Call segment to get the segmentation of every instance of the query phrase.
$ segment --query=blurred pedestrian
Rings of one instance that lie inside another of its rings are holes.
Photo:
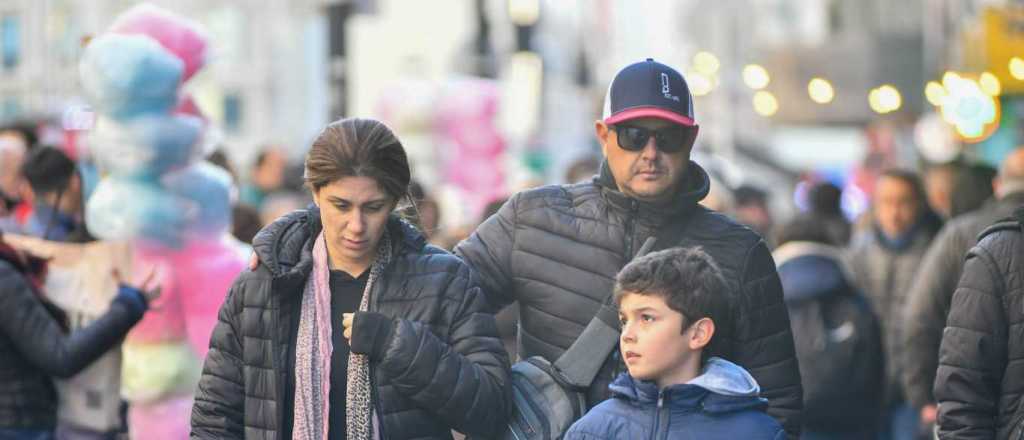
[[[870,440],[875,438],[884,379],[883,348],[878,320],[869,303],[855,283],[841,248],[834,243],[833,231],[817,215],[801,214],[782,225],[776,239],[780,246],[773,252],[781,280],[792,327],[804,393],[804,426],[802,440]]]
[[[64,313],[47,300],[42,292],[45,264],[42,260],[23,254],[4,242],[0,234],[0,378],[0,438],[16,440],[52,439],[57,420],[57,398],[52,379],[72,377],[121,341],[125,335],[142,317],[148,306],[159,294],[159,289],[150,285],[151,277],[137,286],[122,284],[107,312],[85,327],[68,333],[69,324]]]
[[[977,244],[968,252],[962,274],[953,297],[940,348],[940,359],[935,384],[935,396],[938,402],[938,436],[943,439],[984,439],[1015,440],[1024,437],[1024,333],[1024,239],[1024,206],[1013,214],[1015,219],[997,223],[982,233]]]
[[[599,171],[601,163],[600,157],[595,154],[588,153],[573,161],[566,170],[565,183],[577,183],[587,181],[593,178]]]
[[[850,261],[857,284],[869,298],[881,323],[886,363],[886,380],[883,403],[883,414],[879,431],[880,439],[893,440],[914,439],[918,430],[918,414],[907,402],[900,380],[903,369],[903,336],[905,324],[901,313],[920,261],[941,224],[936,215],[930,210],[923,186],[917,174],[909,171],[891,169],[882,173],[875,184],[870,215],[871,224],[852,239]]]
[[[733,192],[734,202],[733,212],[737,221],[753,229],[766,238],[771,231],[773,226],[773,218],[768,205],[768,193],[754,185],[746,184],[741,185]]]
[[[422,185],[417,181],[413,180],[409,188],[409,192],[415,205],[415,211],[413,214],[420,230],[428,241],[435,245],[440,242],[439,238],[440,226],[442,215],[439,204],[434,196],[426,191]]]
[[[992,182],[997,176],[997,170],[985,164],[969,164],[960,168],[955,176],[954,186],[950,195],[950,218],[955,218],[980,207],[994,195]]]
[[[249,437],[295,439],[450,439],[452,428],[471,436],[491,436],[503,427],[507,402],[508,361],[498,338],[493,317],[486,313],[487,302],[469,268],[457,258],[427,244],[423,235],[394,212],[398,205],[409,200],[410,171],[403,145],[383,123],[365,119],[344,119],[328,125],[313,143],[306,159],[306,178],[317,207],[301,213],[301,218],[273,224],[256,236],[254,248],[259,256],[260,266],[238,277],[222,309],[205,364],[192,417],[192,438],[237,439]]]
[[[257,209],[261,209],[266,196],[281,189],[284,184],[286,171],[288,164],[287,156],[278,147],[266,147],[257,157],[251,169],[248,182],[244,183],[240,191],[240,201]]]
[[[847,247],[851,236],[851,225],[841,209],[842,189],[830,182],[819,182],[812,185],[807,194],[809,214],[819,221],[824,223],[829,235],[831,244],[841,247]]]
[[[935,213],[944,219],[951,218],[952,207],[951,204],[956,177],[962,167],[958,162],[932,165],[927,167],[924,172],[923,183],[927,197],[927,203]]]
[[[77,170],[75,162],[62,151],[51,146],[41,146],[32,150],[23,163],[21,171],[33,193],[34,204],[32,213],[23,228],[25,233],[46,240],[61,242],[86,242],[92,240],[84,225],[83,181]]]
[[[21,169],[27,151],[27,147],[20,137],[4,134],[0,129],[0,231],[13,232],[20,232],[22,220],[16,217],[16,210],[22,203],[25,196],[27,184],[24,179]]]
[[[964,256],[977,242],[977,236],[989,226],[1001,219],[1009,217],[1016,208],[1024,204],[1024,149],[1019,149],[1009,154],[1001,165],[997,178],[988,185],[996,195],[996,199],[987,201],[979,210],[961,215],[949,221],[937,235],[924,257],[917,275],[908,292],[903,321],[907,323],[903,343],[905,360],[902,380],[908,400],[919,413],[924,424],[929,426],[935,423],[937,411],[933,390],[939,359],[939,350],[952,298],[964,266]]]

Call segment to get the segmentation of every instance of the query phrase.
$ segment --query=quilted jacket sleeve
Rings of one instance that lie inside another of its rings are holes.
[[[997,260],[982,244],[972,249],[967,258],[961,278],[955,293],[941,344],[939,366],[936,376],[935,395],[939,403],[939,433],[942,439],[991,439],[996,437],[996,418],[999,406],[1000,388],[1007,359],[1007,318],[1002,305],[1005,283],[999,272]]]
[[[497,213],[481,224],[471,236],[459,244],[454,250],[455,254],[468,263],[480,276],[482,286],[490,304],[489,308],[493,313],[516,300],[512,295],[511,259],[515,241],[516,212],[519,195],[515,195],[504,204]]]
[[[94,322],[69,334],[65,334],[56,320],[45,307],[43,303],[30,288],[25,279],[6,262],[0,262],[0,330],[13,344],[21,355],[37,368],[54,377],[67,378],[76,374],[118,343],[124,336],[143,316],[147,306],[138,292],[123,289],[115,298],[107,312]]]
[[[242,337],[239,319],[243,306],[242,298],[246,284],[244,274],[236,280],[218,314],[218,320],[211,337],[210,347],[205,361],[192,412],[191,425],[191,439],[244,439],[244,394]]]
[[[761,240],[748,254],[743,275],[742,293],[733,320],[734,330],[733,361],[747,369],[761,386],[762,394],[769,402],[768,413],[782,424],[790,438],[799,438],[802,422],[803,392],[787,308],[783,300],[782,286],[773,260],[765,244]]]
[[[508,410],[508,359],[498,335],[494,317],[486,311],[486,300],[479,288],[471,283],[468,268],[464,267],[446,288],[445,297],[462,299],[450,328],[447,342],[438,337],[423,323],[400,319],[394,321],[394,335],[379,366],[399,391],[421,407],[429,409],[455,429],[467,435],[489,437],[505,426]]]

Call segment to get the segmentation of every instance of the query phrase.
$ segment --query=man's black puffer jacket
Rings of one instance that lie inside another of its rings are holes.
[[[941,439],[981,439],[1016,440],[1024,438],[1024,263],[1021,259],[1024,246],[1021,225],[1015,220],[995,224],[980,235],[979,243],[969,251],[959,284],[953,296],[948,319],[941,343],[939,363],[934,391],[939,404],[939,434]]]
[[[398,238],[393,257],[371,292],[370,311],[396,318],[382,358],[371,363],[376,412],[382,423],[382,433],[385,439],[450,439],[452,428],[468,434],[487,435],[500,428],[507,415],[507,359],[492,316],[486,312],[486,297],[481,293],[468,266],[455,257],[427,244],[421,235],[409,224],[392,217],[387,225],[392,237]],[[213,439],[280,439],[292,426],[284,426],[284,408],[293,398],[291,361],[287,359],[290,332],[296,324],[304,287],[312,267],[311,244],[321,229],[318,210],[310,209],[286,222],[279,221],[263,230],[253,242],[261,263],[257,270],[244,272],[235,282],[219,314],[219,322],[214,331],[192,414],[192,438]]]
[[[593,182],[537,188],[516,194],[455,251],[479,273],[485,290],[496,309],[516,301],[520,306],[519,351],[520,358],[539,355],[554,361],[572,344],[612,290],[615,275],[636,253],[648,237],[657,236],[656,250],[676,246],[700,246],[719,263],[729,284],[733,318],[730,325],[718,328],[725,342],[712,353],[737,363],[751,372],[769,401],[769,413],[782,422],[790,436],[797,437],[801,427],[802,390],[788,314],[775,264],[764,241],[755,232],[697,204],[711,189],[706,171],[691,161],[682,188],[671,203],[658,206],[638,201],[619,192],[606,162]],[[588,403],[592,406],[609,396],[607,385],[623,367],[616,350],[588,392]]]
[[[939,359],[939,349],[949,310],[950,303],[963,269],[965,255],[977,242],[978,235],[995,222],[1011,216],[1015,208],[1024,204],[1024,192],[1016,192],[998,200],[991,200],[977,210],[961,215],[946,223],[932,242],[918,269],[908,295],[904,311],[905,331],[902,345],[904,358],[902,379],[907,399],[916,409],[935,402],[932,392]]]

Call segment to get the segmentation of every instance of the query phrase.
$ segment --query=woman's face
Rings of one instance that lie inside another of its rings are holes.
[[[396,200],[382,189],[374,179],[367,177],[345,177],[320,188],[313,193],[314,200],[320,208],[320,214],[330,258],[336,268],[348,271],[353,275],[358,275],[372,264],[389,215],[396,205]]]

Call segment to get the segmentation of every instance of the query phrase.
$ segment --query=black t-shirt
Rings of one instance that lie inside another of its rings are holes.
[[[346,435],[347,368],[350,349],[348,341],[344,338],[343,313],[353,313],[357,311],[368,279],[369,269],[356,279],[344,271],[330,271],[332,334],[333,350],[331,360],[330,384],[329,439],[345,439]]]

